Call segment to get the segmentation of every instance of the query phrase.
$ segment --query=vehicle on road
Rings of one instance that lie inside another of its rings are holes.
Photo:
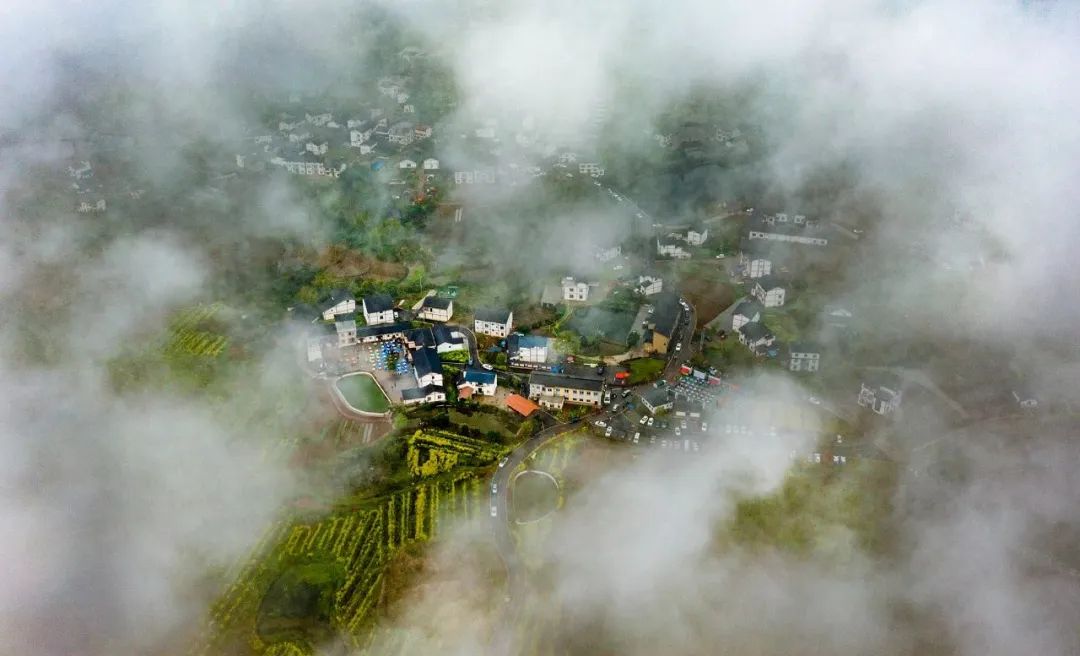
[[[680,342],[676,344],[676,352],[680,352],[682,347],[681,342]]]
[[[498,466],[500,468],[504,467],[507,463],[509,459],[509,457],[504,457],[499,461]]]
[[[608,426],[605,432],[605,437],[609,437],[611,436],[613,431],[613,427],[612,426]]]
[[[688,427],[688,423],[686,419],[683,419],[680,425],[683,430],[686,430]]]
[[[490,371],[494,369],[495,368],[491,365],[486,363],[482,363],[481,365],[483,369]]]
[[[497,506],[492,505],[494,506],[491,506],[490,511],[491,517],[497,517]]]
[[[647,416],[642,416],[639,422],[639,424],[643,425],[647,422],[648,418]]]
[[[626,398],[631,392],[631,390],[623,390],[621,393],[622,398]]]
[[[681,431],[680,427],[676,426],[674,430],[675,435],[677,436],[681,436]]]
[[[701,431],[703,432],[707,432],[708,430],[708,423],[703,421],[701,425]]]
[[[633,441],[634,445],[639,443],[640,433],[636,431],[633,437]]]
[[[654,425],[654,419],[653,417],[649,417],[647,423],[648,426],[651,427]]]
[[[808,402],[814,405],[821,405],[821,400],[816,397],[812,396],[811,396],[807,398]]]
[[[607,426],[606,422],[602,420],[597,420],[594,424],[598,427],[603,428]]]
[[[498,492],[498,487],[497,482],[493,482],[491,488],[491,493],[495,496]]]

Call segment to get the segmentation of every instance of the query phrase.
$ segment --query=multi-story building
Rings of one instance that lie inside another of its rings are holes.
[[[561,409],[565,403],[599,407],[602,403],[604,383],[602,378],[582,378],[558,374],[534,372],[529,376],[529,398],[537,400],[542,407],[553,409]]]
[[[362,308],[365,321],[368,325],[389,324],[395,322],[394,302],[391,296],[384,294],[375,294],[366,296],[362,300]]]
[[[474,329],[476,333],[499,338],[504,338],[508,336],[512,329],[513,315],[512,311],[500,309],[484,308],[477,308],[474,317]]]

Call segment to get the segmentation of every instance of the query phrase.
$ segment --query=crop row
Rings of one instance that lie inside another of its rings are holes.
[[[174,333],[166,351],[170,353],[183,353],[200,356],[214,357],[223,351],[228,341],[227,337],[190,328],[184,328]]]
[[[174,331],[197,325],[213,316],[223,308],[223,304],[218,302],[207,305],[197,305],[179,312],[171,323],[170,328]]]

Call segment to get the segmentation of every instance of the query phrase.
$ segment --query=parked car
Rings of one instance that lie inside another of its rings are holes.
[[[483,369],[490,371],[494,369],[495,368],[491,365],[486,363],[482,363],[481,365]]]
[[[814,405],[821,405],[821,400],[816,397],[812,396],[811,396],[807,398],[808,402]]]
[[[647,423],[648,426],[651,427],[654,425],[654,419],[653,417],[649,417]]]
[[[642,416],[639,422],[639,424],[643,425],[647,423],[648,417],[646,416]]]
[[[497,515],[497,506],[493,505],[492,505],[490,509],[491,518],[492,517],[496,517]]]
[[[676,352],[680,352],[682,347],[681,342],[680,342],[676,344]]]
[[[634,445],[639,443],[640,433],[636,431],[633,437],[633,441]]]
[[[504,457],[499,461],[498,465],[500,469],[501,468],[505,466],[508,461],[508,457]]]
[[[498,493],[498,489],[497,482],[493,482],[491,487],[491,491],[493,495]]]
[[[676,426],[674,430],[675,435],[677,436],[681,436],[681,432],[680,427]]]

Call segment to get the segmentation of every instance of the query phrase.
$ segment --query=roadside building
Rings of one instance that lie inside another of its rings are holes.
[[[539,401],[541,406],[553,409],[561,409],[564,403],[593,406],[598,408],[601,404],[604,385],[603,380],[598,378],[581,378],[568,375],[534,372],[530,375],[528,383],[529,398]]]
[[[430,348],[421,348],[411,352],[412,363],[418,388],[430,385],[435,385],[440,387],[444,386],[444,376],[441,362],[436,351]]]
[[[756,279],[751,293],[765,308],[774,307],[779,307],[784,305],[786,296],[786,289],[777,278],[770,276],[764,276]]]
[[[775,337],[771,331],[761,322],[750,322],[742,326],[738,332],[739,341],[755,353],[759,353],[764,349],[772,345],[775,341]]]
[[[759,321],[765,308],[755,299],[745,299],[738,304],[733,311],[732,316],[732,329],[738,332],[740,328],[748,323]]]
[[[525,417],[528,417],[541,408],[538,405],[526,397],[516,394],[509,394],[506,400],[507,406],[511,409]]]
[[[405,405],[415,405],[429,403],[446,402],[445,390],[441,387],[433,385],[428,386],[404,389],[401,391],[402,403]]]
[[[467,346],[465,338],[463,334],[444,325],[437,325],[432,328],[432,333],[434,338],[436,349],[438,353],[446,353],[454,351],[461,351],[466,350]]]
[[[674,398],[669,392],[667,388],[659,388],[651,387],[638,394],[643,406],[652,414],[669,411],[674,407]]]
[[[512,366],[528,368],[534,368],[547,362],[550,352],[550,338],[534,335],[521,335],[516,333],[510,335],[507,340],[507,346],[508,360]]]
[[[338,346],[341,347],[356,344],[357,340],[357,328],[354,313],[338,315],[335,319],[335,328],[338,338]]]
[[[571,301],[584,302],[588,300],[590,288],[589,284],[581,281],[577,281],[572,277],[564,277],[561,282],[562,292],[562,299],[565,301]]]

